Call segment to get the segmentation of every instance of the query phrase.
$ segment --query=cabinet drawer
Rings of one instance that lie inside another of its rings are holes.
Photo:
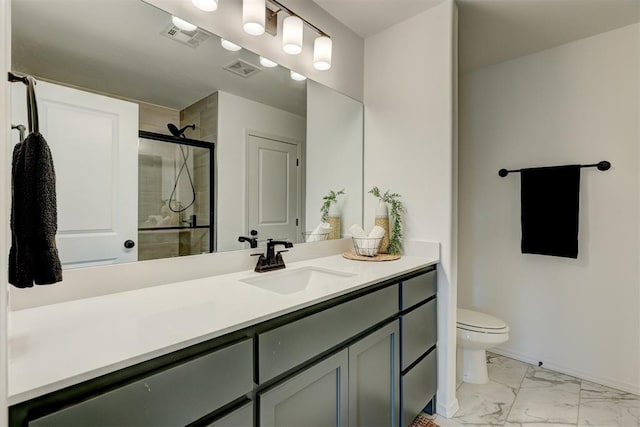
[[[401,316],[402,340],[402,360],[401,369],[404,370],[434,345],[436,344],[437,338],[437,299],[432,300]]]
[[[31,421],[28,426],[151,426],[186,425],[196,420],[252,390],[252,349],[251,340],[246,340],[150,376],[44,417]]]
[[[398,301],[398,293],[397,284],[388,287],[309,316],[258,335],[259,382],[262,383],[310,359],[340,343],[360,333],[379,322],[397,313]]]
[[[437,271],[435,270],[429,272],[402,282],[402,293],[401,309],[404,310],[436,294],[437,292]]]
[[[434,350],[409,371],[402,376],[401,381],[402,393],[401,397],[402,401],[402,410],[401,427],[409,426],[413,420],[424,408],[434,396],[437,390],[437,363],[436,348]]]

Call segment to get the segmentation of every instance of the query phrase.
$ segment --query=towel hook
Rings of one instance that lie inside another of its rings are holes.
[[[19,141],[22,142],[23,142],[25,138],[25,134],[26,128],[24,125],[20,124],[18,125],[11,125],[11,129],[13,130],[14,129],[19,131]]]

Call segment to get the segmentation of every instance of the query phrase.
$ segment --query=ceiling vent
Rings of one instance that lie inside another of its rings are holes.
[[[241,59],[238,59],[224,67],[224,69],[245,78],[247,78],[256,74],[262,70],[258,67]]]
[[[210,37],[210,34],[204,31],[199,28],[193,31],[185,31],[170,23],[160,34],[171,39],[191,47],[194,48],[198,47],[200,43],[201,43]]]

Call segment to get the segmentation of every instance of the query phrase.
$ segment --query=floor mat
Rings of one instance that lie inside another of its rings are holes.
[[[430,419],[428,415],[424,413],[421,413],[414,419],[410,426],[411,427],[440,427],[434,421]]]

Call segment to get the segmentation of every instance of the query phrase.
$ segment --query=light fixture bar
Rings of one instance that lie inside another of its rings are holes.
[[[277,14],[280,10],[284,10],[288,14],[291,16],[295,16],[302,20],[304,24],[310,27],[315,31],[322,36],[329,37],[330,39],[330,36],[319,28],[308,21],[294,12],[292,10],[285,6],[277,0],[265,0],[270,3],[280,8],[281,9],[272,13]]]

